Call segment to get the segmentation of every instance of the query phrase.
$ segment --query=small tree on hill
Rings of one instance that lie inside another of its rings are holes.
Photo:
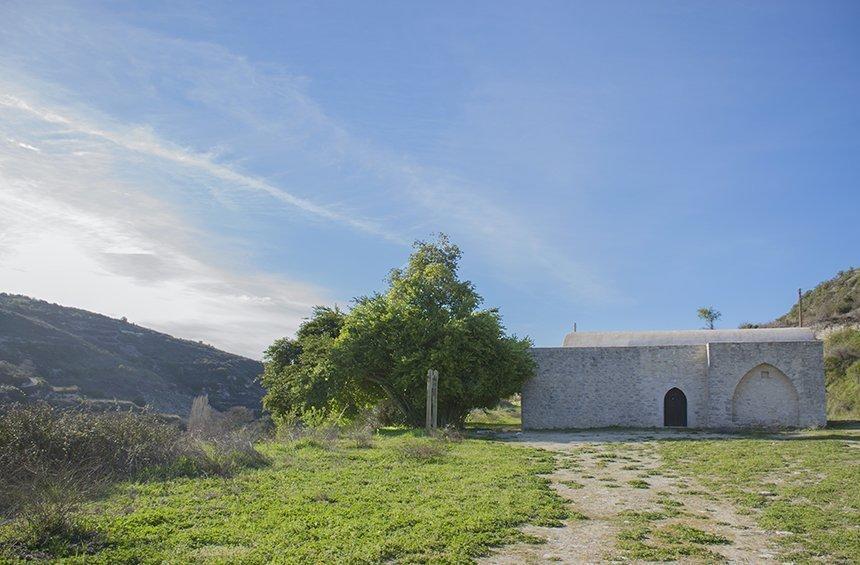
[[[715,326],[715,322],[721,317],[721,313],[712,307],[703,307],[698,309],[697,313],[698,317],[704,321],[707,325],[707,329],[713,330]]]

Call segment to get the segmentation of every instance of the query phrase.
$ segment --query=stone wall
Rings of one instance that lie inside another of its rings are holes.
[[[522,396],[523,429],[560,429],[617,426],[638,427],[657,427],[663,425],[663,399],[666,392],[673,387],[681,389],[687,397],[689,427],[704,427],[707,413],[707,357],[705,345],[671,346],[586,348],[565,347],[531,349],[538,366],[536,376],[524,385]]]
[[[798,394],[790,379],[777,368],[769,364],[760,364],[745,375],[736,386],[732,401],[732,425],[740,427],[752,427],[799,426],[799,401]]]
[[[537,364],[536,376],[524,385],[522,396],[523,429],[565,429],[615,426],[638,427],[659,427],[663,425],[663,397],[670,388],[677,387],[686,394],[688,427],[730,428],[754,425],[821,426],[826,425],[822,343],[817,341],[801,342],[747,343],[713,343],[705,345],[644,346],[636,347],[579,347],[535,348],[531,350]],[[760,370],[768,370],[767,380],[762,380]],[[762,363],[774,369],[761,368]]]
[[[748,373],[763,364],[771,365],[785,375],[797,396],[797,422],[787,421],[781,425],[805,427],[826,426],[826,407],[823,360],[823,344],[818,341],[801,342],[761,343],[713,343],[708,345],[710,362],[709,371],[709,382],[710,404],[708,416],[708,427],[741,427],[755,422],[738,420],[738,413],[749,413],[747,409],[736,402],[737,387]],[[760,383],[754,387],[751,404],[757,400],[762,404],[759,419],[767,419],[762,412],[779,412],[791,419],[792,401],[791,390],[773,381],[769,384]],[[771,425],[778,424],[772,420]]]

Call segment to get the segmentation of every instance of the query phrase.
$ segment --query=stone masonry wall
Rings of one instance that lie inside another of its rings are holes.
[[[666,392],[675,386],[681,389],[687,397],[689,427],[706,427],[707,407],[707,354],[705,345],[679,346],[580,348],[568,347],[531,349],[538,366],[536,376],[524,385],[522,396],[523,429],[560,429],[616,426],[639,427],[657,427],[663,425],[663,399]]]
[[[735,428],[757,423],[764,424],[809,427],[826,425],[826,414],[822,343],[817,341],[801,342],[741,343],[713,343],[706,345],[622,347],[577,347],[535,348],[531,350],[537,364],[536,376],[524,385],[522,395],[523,429],[565,429],[616,426],[639,427],[659,427],[663,425],[663,397],[672,386],[681,389],[687,395],[688,427]],[[768,364],[777,369],[772,376],[773,382],[745,382],[736,405],[733,398],[742,377],[762,364]]]
[[[823,360],[823,344],[818,341],[801,342],[751,343],[713,343],[708,345],[710,362],[709,377],[710,407],[708,417],[708,426],[718,428],[739,427],[745,423],[734,421],[733,415],[736,411],[733,401],[738,384],[749,371],[764,363],[771,365],[784,374],[792,384],[797,395],[797,425],[801,427],[814,427],[826,425],[826,407]],[[761,410],[790,414],[792,399],[790,393],[786,391],[779,398],[775,395],[785,387],[777,387],[775,382],[771,387],[757,386],[762,397]],[[742,412],[749,413],[749,407],[741,407]],[[795,425],[792,421],[784,425]],[[775,406],[776,401],[783,404]]]

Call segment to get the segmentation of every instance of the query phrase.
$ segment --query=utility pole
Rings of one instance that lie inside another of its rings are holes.
[[[798,327],[803,327],[803,311],[802,294],[802,290],[800,287],[798,290],[798,310],[799,314],[798,319]]]
[[[576,333],[577,331],[577,324],[578,323],[574,322],[573,332]]]

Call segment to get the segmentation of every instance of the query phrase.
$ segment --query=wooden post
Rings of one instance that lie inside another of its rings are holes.
[[[433,430],[436,430],[438,426],[438,379],[439,375],[438,370],[433,370],[432,406],[432,426]]]
[[[438,370],[430,369],[427,375],[427,391],[426,414],[426,430],[429,435],[438,427],[438,379],[439,375]]]
[[[426,430],[428,434],[432,433],[433,390],[433,376],[434,372],[433,369],[429,369],[427,376],[427,384],[426,407]]]
[[[803,313],[802,294],[802,290],[800,287],[798,290],[798,308],[799,312],[798,327],[803,327]]]

